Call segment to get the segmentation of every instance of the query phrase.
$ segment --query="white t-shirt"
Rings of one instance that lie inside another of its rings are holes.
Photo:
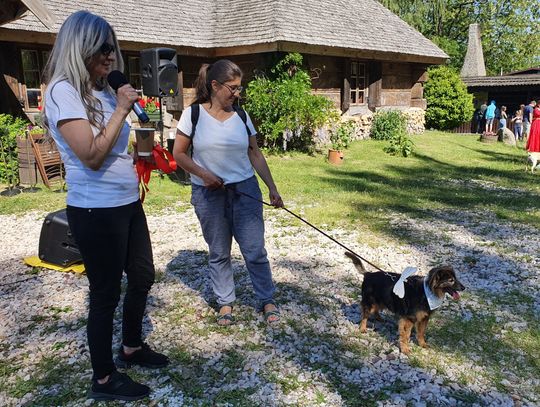
[[[223,180],[225,185],[246,180],[254,175],[254,171],[248,156],[249,139],[244,122],[236,112],[225,121],[221,122],[209,114],[204,107],[200,104],[200,112],[195,134],[192,141],[193,153],[192,159],[198,165],[208,170]],[[191,106],[184,110],[178,123],[177,129],[189,137],[192,131],[191,114]],[[246,111],[248,125],[252,133],[252,137],[256,136],[256,131],[250,118]],[[203,180],[192,174],[191,179],[195,185],[204,185]]]
[[[45,110],[51,134],[57,145],[66,169],[66,181],[68,188],[66,201],[68,205],[85,208],[117,207],[135,202],[139,199],[138,181],[134,169],[132,157],[127,153],[129,139],[130,125],[126,121],[116,143],[99,170],[95,171],[85,166],[71,149],[62,136],[57,127],[59,121],[67,119],[89,119],[80,95],[74,87],[66,81],[59,81],[48,86],[45,98]],[[104,124],[108,122],[116,107],[116,97],[108,92],[94,90],[93,95],[101,101],[104,118]],[[99,133],[99,129],[92,127],[94,137]]]

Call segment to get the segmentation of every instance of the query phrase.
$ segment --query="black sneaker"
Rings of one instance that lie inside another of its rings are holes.
[[[115,400],[132,401],[141,399],[147,397],[150,393],[150,388],[147,386],[134,381],[126,374],[115,371],[110,374],[109,380],[103,384],[99,384],[95,379],[88,394],[88,399],[93,399],[97,401],[110,400]]]
[[[124,354],[123,346],[121,346],[115,361],[116,366],[122,368],[127,368],[136,365],[149,368],[161,368],[167,366],[169,362],[168,356],[153,351],[146,343],[142,343],[142,348],[129,355]]]

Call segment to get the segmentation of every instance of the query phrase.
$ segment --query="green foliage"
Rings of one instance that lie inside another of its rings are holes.
[[[472,23],[481,23],[483,48],[487,72],[491,75],[498,75],[501,71],[508,72],[535,66],[540,63],[540,47],[533,45],[537,43],[537,30],[530,27],[537,27],[540,20],[540,8],[534,0],[508,0],[503,2],[496,0],[484,0],[465,2],[461,0],[378,0],[384,5],[442,48],[451,58],[448,65],[457,68],[461,68],[465,56],[468,37],[468,26]]]
[[[347,120],[339,123],[337,126],[330,130],[330,137],[331,145],[332,149],[340,151],[346,149],[349,145],[352,140],[355,130],[355,122],[352,120]]]
[[[396,110],[380,111],[374,115],[370,134],[371,138],[378,140],[389,140],[389,145],[382,149],[387,153],[393,155],[401,154],[405,157],[409,156],[413,150],[414,144],[407,134],[406,127],[407,120],[405,115],[401,112]]]
[[[7,114],[0,114],[0,182],[4,182],[11,186],[17,185],[19,180],[18,171],[17,146],[16,137],[24,134],[24,131],[27,125],[25,121]]]
[[[427,101],[426,120],[427,127],[443,130],[450,129],[470,120],[474,112],[473,95],[469,94],[465,85],[455,70],[445,66],[439,66],[428,70],[428,79],[425,85],[424,91],[424,95]]]
[[[398,155],[400,154],[404,157],[408,157],[412,152],[414,147],[414,143],[409,137],[406,132],[400,132],[392,137],[389,141],[389,145],[383,148],[385,152],[391,155]]]
[[[397,137],[400,134],[406,132],[406,118],[400,111],[394,110],[391,110],[378,112],[374,115],[370,134],[371,138],[378,140],[390,140]]]
[[[315,131],[329,121],[334,116],[332,102],[324,96],[315,95],[311,94],[311,80],[308,73],[301,68],[302,56],[297,53],[292,53],[285,56],[271,71],[271,77],[261,76],[257,77],[247,85],[247,101],[244,107],[254,119],[259,122],[259,131],[264,138],[264,145],[273,150],[281,150],[294,149],[304,151],[311,151],[314,143],[313,138]]]

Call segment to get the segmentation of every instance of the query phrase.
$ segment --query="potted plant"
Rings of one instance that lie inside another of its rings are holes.
[[[330,137],[331,147],[328,153],[328,161],[333,164],[340,165],[343,161],[344,156],[343,152],[349,145],[351,141],[355,131],[355,122],[351,120],[346,120],[340,122],[337,126],[330,130]]]
[[[147,114],[151,122],[158,122],[160,119],[160,105],[159,101],[152,97],[146,97],[146,96],[139,99],[139,103],[144,110]]]

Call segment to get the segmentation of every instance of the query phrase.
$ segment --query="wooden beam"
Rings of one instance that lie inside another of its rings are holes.
[[[372,50],[358,50],[347,48],[333,47],[287,42],[279,42],[278,47],[278,51],[289,52],[297,52],[301,53],[322,55],[346,57],[356,59],[379,60],[384,61],[421,63],[432,64],[441,64],[445,62],[446,58],[407,54],[396,52],[392,52]]]
[[[44,5],[41,0],[21,0],[28,9],[48,28],[51,29],[54,24],[56,19]]]
[[[41,44],[52,45],[56,37],[56,34],[51,33],[31,31],[15,30],[3,28],[0,28],[0,41],[12,42],[17,43],[22,43]]]
[[[211,58],[213,55],[214,49],[212,48],[207,49],[183,46],[175,46],[170,44],[150,43],[144,43],[132,41],[119,40],[120,47],[122,51],[140,51],[144,49],[160,47],[171,48],[176,50],[180,57],[183,56],[206,57]],[[1,33],[0,38],[1,40]]]
[[[223,57],[237,55],[253,54],[257,53],[274,52],[279,50],[277,42],[268,43],[247,45],[231,47],[220,47],[212,49],[214,57]]]

